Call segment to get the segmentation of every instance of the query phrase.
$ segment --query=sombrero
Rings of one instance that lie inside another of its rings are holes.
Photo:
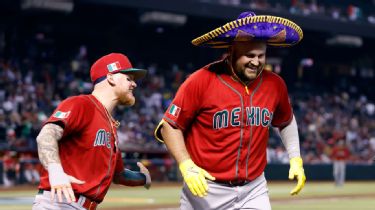
[[[279,17],[266,15],[261,15],[257,16],[254,12],[245,12],[240,14],[238,18],[197,38],[192,40],[192,44],[198,46],[202,46],[216,48],[227,48],[235,41],[251,41],[260,40],[265,41],[269,46],[286,47],[293,46],[301,41],[303,37],[302,29],[295,23],[287,19]]]

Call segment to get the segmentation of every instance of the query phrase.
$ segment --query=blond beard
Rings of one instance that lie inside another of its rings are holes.
[[[135,100],[134,96],[130,97],[126,94],[125,96],[119,98],[119,103],[120,105],[129,106],[133,106],[135,104]]]

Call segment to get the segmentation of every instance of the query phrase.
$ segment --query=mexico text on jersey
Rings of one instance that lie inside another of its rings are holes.
[[[219,180],[227,180],[240,179],[253,180],[263,172],[266,164],[266,150],[270,126],[282,127],[290,123],[293,116],[285,82],[277,75],[266,70],[248,86],[248,94],[243,85],[234,79],[224,63],[220,61],[209,65],[195,72],[182,84],[170,106],[165,113],[164,120],[183,131],[189,153],[196,164],[202,167]]]

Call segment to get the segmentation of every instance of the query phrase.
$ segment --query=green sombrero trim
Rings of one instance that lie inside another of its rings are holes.
[[[298,33],[299,37],[299,39],[297,43],[303,38],[303,34],[302,30],[298,25],[291,21],[287,19],[274,16],[261,15],[257,16],[247,17],[232,21],[203,35],[193,40],[192,39],[192,44],[198,46],[205,42],[215,38],[222,34],[246,24],[264,22],[281,24],[289,27],[293,29]],[[270,43],[271,45],[280,46],[287,46],[292,44],[288,44],[282,43],[278,44],[274,43]]]

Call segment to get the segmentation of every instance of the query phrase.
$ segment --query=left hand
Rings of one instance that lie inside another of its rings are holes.
[[[306,178],[303,167],[303,162],[301,157],[295,157],[291,159],[290,160],[290,166],[289,175],[289,179],[292,180],[296,177],[298,181],[297,186],[289,193],[292,195],[296,195],[301,191],[305,184]]]
[[[140,172],[144,174],[146,178],[146,182],[144,186],[147,190],[148,189],[152,186],[151,185],[152,182],[150,174],[148,170],[141,162],[137,162],[137,166],[140,168]]]

